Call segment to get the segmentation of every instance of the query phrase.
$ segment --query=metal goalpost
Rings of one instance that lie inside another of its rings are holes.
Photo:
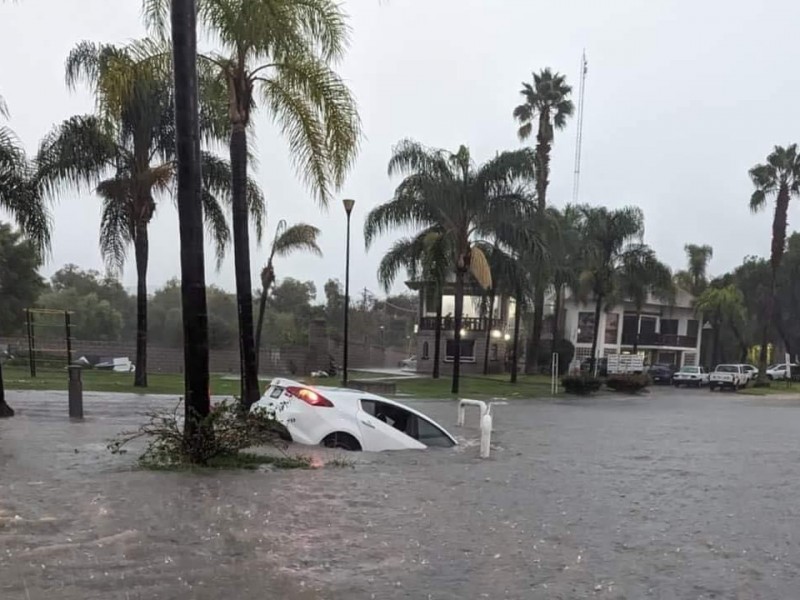
[[[27,308],[25,312],[29,362],[31,378],[35,378],[37,373],[37,362],[57,360],[63,357],[66,368],[72,364],[72,327],[70,311],[38,308]]]

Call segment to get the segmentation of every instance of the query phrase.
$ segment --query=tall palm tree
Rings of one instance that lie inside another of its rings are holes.
[[[348,28],[343,11],[335,0],[196,0],[199,22],[222,50],[198,55],[202,69],[213,69],[224,84],[222,91],[228,104],[233,197],[233,233],[243,379],[243,404],[248,407],[259,398],[253,330],[248,219],[246,196],[248,164],[248,131],[258,98],[288,140],[291,154],[300,176],[311,188],[321,205],[326,205],[332,194],[341,184],[356,155],[361,134],[361,126],[354,100],[348,88],[333,70],[332,65],[342,57],[348,44]],[[160,34],[165,32],[170,0],[143,0],[144,14],[150,28]]]
[[[194,0],[174,0],[172,4],[172,58],[174,63],[175,131],[177,174],[177,197],[181,250],[181,293],[184,341],[185,391],[185,415],[184,436],[191,451],[190,456],[196,460],[212,432],[201,424],[210,413],[208,326],[204,264],[201,157],[200,152],[200,115],[198,97],[196,48],[196,8]]]
[[[38,190],[31,180],[31,167],[20,142],[8,127],[0,124],[0,207],[12,215],[22,231],[42,256],[50,250],[50,218],[46,207]],[[5,400],[2,373],[2,357],[0,357],[0,418],[13,416],[14,412]],[[7,107],[2,97],[0,97],[0,118],[8,118]]]
[[[436,300],[434,332],[434,349],[432,379],[438,379],[440,375],[442,319],[442,295],[447,275],[452,270],[449,261],[452,254],[445,246],[447,239],[440,227],[428,227],[415,236],[397,239],[382,259],[378,269],[378,280],[388,294],[401,269],[405,269],[412,280],[421,280],[425,286],[432,286]]]
[[[100,248],[109,268],[121,269],[125,262],[128,246],[133,245],[137,276],[137,345],[134,386],[147,387],[147,273],[149,258],[148,227],[155,213],[158,198],[171,193],[176,175],[175,104],[170,81],[133,56],[127,48],[82,42],[69,55],[66,66],[66,83],[72,88],[85,81],[96,97],[97,114],[72,117],[56,127],[41,143],[37,159],[39,183],[52,194],[65,187],[93,188],[102,201]],[[221,202],[231,202],[231,169],[227,162],[205,151],[200,155],[203,164],[201,199],[206,222],[217,248],[217,256],[220,261],[231,238]],[[256,184],[249,182],[250,209],[259,220],[264,213],[264,200]],[[213,138],[216,124],[208,112],[200,119],[201,133]]]
[[[687,257],[688,268],[675,274],[675,281],[678,286],[697,297],[703,292],[708,285],[708,278],[707,274],[708,264],[713,257],[713,247],[706,245],[686,244],[684,247]]]
[[[389,163],[389,175],[405,174],[392,200],[373,209],[367,217],[364,230],[367,248],[376,236],[394,227],[436,228],[444,246],[450,250],[450,263],[454,268],[455,284],[453,375],[452,393],[457,394],[459,390],[464,289],[469,273],[484,290],[491,286],[491,273],[487,258],[476,242],[484,236],[494,235],[499,224],[516,222],[529,203],[530,193],[528,185],[533,178],[533,155],[528,149],[501,153],[483,165],[476,167],[467,148],[462,145],[455,154],[444,150],[427,148],[414,141],[404,140],[395,147]]]
[[[666,300],[674,299],[675,289],[672,273],[668,266],[658,260],[653,250],[645,246],[641,246],[630,249],[624,253],[617,276],[616,289],[617,296],[621,299],[628,300],[633,304],[636,312],[637,331],[633,347],[634,354],[638,351],[639,334],[638,326],[643,308],[649,297],[653,296]]]
[[[613,210],[603,207],[593,207],[585,206],[580,209],[582,213],[581,232],[582,240],[581,259],[582,267],[581,282],[586,292],[590,293],[595,302],[594,329],[590,360],[593,368],[596,357],[601,310],[607,299],[615,294],[621,268],[632,254],[647,252],[647,247],[640,243],[644,232],[644,220],[642,211],[637,207],[629,207]]]
[[[523,82],[521,91],[524,101],[514,109],[513,116],[519,123],[518,135],[521,140],[529,139],[536,126],[536,198],[540,212],[545,210],[550,170],[550,157],[555,129],[561,130],[566,126],[567,120],[574,112],[574,105],[570,97],[572,89],[566,82],[565,76],[546,68],[538,73],[533,73],[533,84]],[[544,314],[544,297],[547,284],[545,264],[537,265],[536,271],[540,274],[537,279],[534,301],[534,312],[527,352],[526,368],[527,372],[534,372],[538,366],[538,346],[541,338]]]
[[[271,288],[275,281],[274,261],[275,257],[284,257],[299,251],[306,251],[318,256],[323,256],[317,242],[320,232],[318,228],[308,224],[301,223],[289,226],[285,220],[281,220],[277,226],[266,265],[262,269],[260,277],[262,285],[259,304],[259,311],[256,330],[256,355],[258,360],[258,354],[261,348],[261,337],[268,295]]]
[[[763,328],[759,361],[759,382],[766,383],[767,351],[769,331],[774,319],[774,311],[777,292],[776,285],[778,272],[785,249],[788,218],[788,208],[791,198],[800,194],[800,159],[797,144],[793,144],[787,147],[776,146],[767,158],[767,163],[757,165],[750,170],[749,174],[755,188],[750,200],[750,208],[754,213],[766,207],[768,197],[775,196],[775,210],[772,228],[772,239],[770,259],[771,273],[771,290],[767,305]]]

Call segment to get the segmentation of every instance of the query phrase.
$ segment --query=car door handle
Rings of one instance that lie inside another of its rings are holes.
[[[361,423],[370,428],[375,429],[375,425],[368,421],[362,419],[361,422]]]

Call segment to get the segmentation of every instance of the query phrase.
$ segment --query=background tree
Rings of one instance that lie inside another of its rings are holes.
[[[449,261],[452,254],[445,246],[447,238],[441,228],[433,226],[424,229],[415,236],[396,240],[381,261],[378,270],[378,280],[387,293],[393,284],[401,269],[405,269],[411,281],[421,281],[424,285],[433,287],[433,294],[436,300],[434,331],[434,351],[432,373],[432,379],[438,379],[440,375],[442,320],[442,296],[447,274],[453,270]]]
[[[326,205],[333,191],[340,186],[355,157],[361,133],[361,127],[354,100],[347,87],[331,68],[342,57],[348,43],[348,30],[344,13],[335,0],[314,0],[302,2],[291,0],[232,0],[224,5],[215,0],[197,0],[198,20],[223,50],[199,57],[205,68],[214,68],[225,85],[223,92],[228,102],[233,199],[233,232],[243,378],[243,404],[248,407],[259,399],[253,321],[247,202],[248,143],[247,133],[258,98],[289,141],[291,155],[301,177],[311,188],[321,205]],[[163,35],[169,11],[169,0],[143,0],[144,13],[150,27]]]
[[[148,229],[155,212],[157,198],[170,193],[176,177],[175,151],[174,100],[170,80],[145,61],[138,60],[128,48],[82,42],[68,56],[66,70],[67,85],[72,88],[85,81],[95,96],[98,114],[70,118],[54,129],[42,142],[37,159],[39,181],[53,194],[62,187],[75,185],[79,189],[93,186],[102,203],[102,216],[100,230],[100,247],[109,268],[122,269],[128,246],[134,245],[137,276],[137,344],[134,386],[147,386],[147,273],[149,257]],[[205,218],[217,248],[218,260],[222,257],[230,236],[221,201],[230,201],[230,168],[226,161],[204,152],[202,158],[204,166],[201,195]],[[251,208],[260,218],[264,209],[263,197],[255,184],[250,183]],[[202,122],[205,136],[214,136],[215,120],[209,117]]]
[[[21,233],[6,223],[0,223],[0,335],[11,335],[21,332],[24,328],[23,310],[34,306],[39,295],[45,287],[44,283],[38,272],[41,262],[35,244]]]
[[[685,244],[684,249],[687,256],[687,269],[679,271],[675,274],[675,283],[682,289],[689,292],[696,297],[700,295],[708,285],[708,277],[707,273],[708,265],[713,256],[713,248],[708,245]]]
[[[695,300],[695,311],[700,315],[708,315],[711,319],[713,336],[711,361],[713,365],[721,363],[720,346],[720,337],[722,325],[726,323],[738,332],[738,325],[744,320],[744,300],[741,291],[734,285],[727,285],[723,287],[710,286]]]
[[[469,274],[484,289],[491,287],[491,272],[486,256],[476,242],[484,237],[493,235],[499,225],[515,222],[524,211],[530,199],[528,184],[533,178],[533,156],[529,150],[505,152],[476,168],[467,149],[462,145],[456,153],[435,149],[429,149],[409,139],[396,145],[389,163],[389,175],[404,174],[406,178],[398,185],[393,199],[370,212],[364,225],[365,243],[368,248],[377,235],[395,227],[435,228],[441,244],[452,252],[448,262],[453,266],[455,281],[453,380],[451,393],[458,394],[459,388],[464,289]]]
[[[628,300],[633,304],[636,312],[637,329],[633,347],[633,354],[637,353],[639,340],[639,325],[642,311],[650,296],[654,296],[671,304],[673,303],[676,291],[671,270],[664,264],[658,260],[653,250],[645,246],[640,246],[627,249],[622,255],[615,285],[615,291],[619,301]],[[609,304],[618,305],[618,300],[611,300]]]
[[[581,281],[585,294],[591,296],[595,303],[594,328],[590,360],[593,368],[596,358],[601,310],[607,299],[615,294],[621,268],[632,254],[646,252],[647,247],[640,243],[644,232],[643,212],[638,207],[629,207],[613,210],[603,207],[593,207],[585,206],[580,209],[582,213],[581,232],[583,242],[581,256],[582,270]]]
[[[546,68],[538,73],[533,73],[533,84],[523,82],[521,91],[524,101],[514,109],[513,116],[520,124],[518,131],[519,138],[524,141],[530,137],[536,126],[536,147],[535,154],[536,176],[536,198],[539,210],[543,212],[547,205],[546,199],[549,182],[550,158],[555,130],[565,128],[568,117],[574,113],[574,105],[570,98],[572,87],[567,85],[565,76]],[[538,350],[542,332],[544,313],[544,298],[547,282],[545,262],[536,266],[537,275],[534,298],[534,311],[528,343],[526,363],[526,371],[535,372],[538,367]]]
[[[759,359],[759,382],[766,383],[767,353],[769,338],[769,332],[774,320],[774,314],[777,291],[776,287],[778,272],[786,245],[786,233],[788,221],[788,208],[791,198],[800,192],[800,159],[796,143],[785,148],[777,146],[767,158],[767,163],[757,165],[750,170],[749,174],[755,188],[750,200],[750,208],[754,213],[766,207],[768,197],[775,196],[775,209],[772,228],[772,240],[770,257],[771,277],[770,294],[766,309],[761,340],[761,349]]]
[[[50,216],[38,188],[31,181],[32,173],[31,166],[20,142],[11,129],[2,124],[2,120],[8,118],[9,112],[3,99],[0,95],[0,207],[8,213],[16,222],[20,230],[31,242],[35,251],[42,256],[50,250]]]
[[[277,226],[266,265],[261,272],[261,279],[262,287],[259,304],[259,311],[256,330],[256,359],[261,348],[261,336],[269,291],[275,281],[274,260],[276,256],[283,257],[299,251],[306,251],[319,256],[323,255],[317,243],[320,230],[314,226],[302,223],[289,227],[285,220],[281,220]]]

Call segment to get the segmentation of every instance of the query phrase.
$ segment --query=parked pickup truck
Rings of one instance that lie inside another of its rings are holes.
[[[721,364],[716,367],[709,377],[709,389],[712,391],[718,388],[727,388],[735,390],[744,388],[748,382],[749,376],[744,366],[740,364]]]

